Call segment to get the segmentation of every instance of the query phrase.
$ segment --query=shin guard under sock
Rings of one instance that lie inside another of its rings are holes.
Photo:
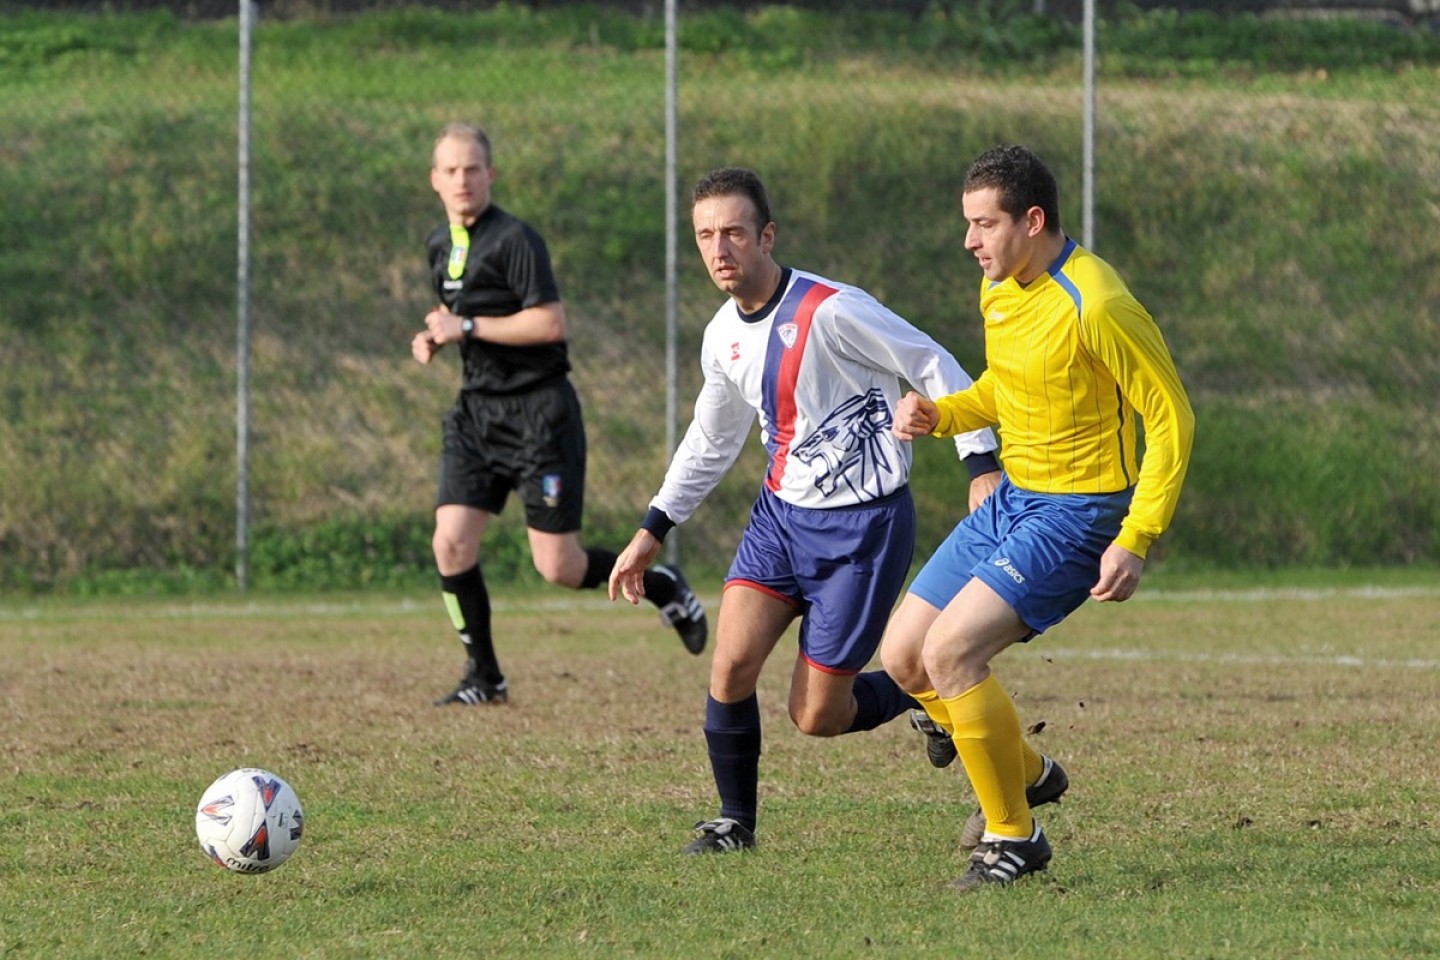
[[[856,675],[853,693],[858,708],[855,717],[847,733],[871,730],[891,720],[917,705],[916,701],[908,694],[884,671],[871,671]]]
[[[491,628],[491,607],[487,589],[479,564],[459,574],[440,576],[442,595],[449,615],[470,659],[472,675],[488,683],[495,684],[504,679],[495,653]]]
[[[720,816],[734,819],[754,831],[758,812],[758,768],[761,751],[761,722],[757,696],[753,694],[744,700],[728,704],[708,697],[704,730],[716,787],[721,801]]]

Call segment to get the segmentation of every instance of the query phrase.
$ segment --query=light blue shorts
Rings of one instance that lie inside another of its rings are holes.
[[[1128,511],[1134,488],[1111,494],[1044,494],[1021,490],[1006,478],[980,508],[961,521],[922,568],[909,591],[942,611],[972,577],[979,577],[1010,605],[1031,630],[1032,637],[1064,619],[1087,599],[1098,578],[1100,557],[1113,542]]]

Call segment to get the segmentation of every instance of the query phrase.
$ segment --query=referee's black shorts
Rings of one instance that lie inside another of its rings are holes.
[[[582,529],[586,450],[586,440],[579,398],[568,378],[562,377],[527,392],[496,396],[462,389],[454,406],[444,416],[436,505],[464,505],[495,514],[501,513],[511,490],[516,490],[525,506],[527,527],[543,532],[564,534]]]

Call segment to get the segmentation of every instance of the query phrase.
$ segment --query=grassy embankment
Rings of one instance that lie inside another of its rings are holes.
[[[594,538],[624,536],[663,471],[663,75],[658,22],[607,14],[536,14],[513,9],[466,16],[419,13],[263,24],[255,53],[253,581],[257,586],[412,583],[428,578],[428,511],[437,417],[454,387],[454,369],[418,370],[403,346],[428,301],[419,244],[437,216],[424,176],[429,138],[450,117],[480,117],[498,137],[499,201],[543,228],[562,271],[592,435],[590,525]],[[1173,531],[1156,551],[1159,570],[1440,562],[1440,332],[1440,159],[1440,39],[1420,30],[1157,18],[1107,25],[1102,37],[1096,241],[1162,322],[1201,417],[1195,460]],[[0,429],[0,586],[12,589],[112,590],[220,585],[231,572],[234,522],[235,26],[146,17],[24,16],[9,18],[0,46],[0,192],[5,198],[0,341],[7,369]],[[783,259],[862,284],[934,332],[977,371],[982,363],[973,303],[978,274],[960,251],[956,191],[965,161],[996,140],[1031,142],[1060,172],[1068,226],[1079,231],[1081,103],[1075,31],[1024,17],[987,23],[869,17],[807,30],[808,16],[777,8],[748,18],[721,11],[686,21],[681,79],[682,181],[717,163],[742,162],[762,170],[775,193]],[[760,472],[752,454],[689,527],[692,563],[720,567]],[[943,444],[922,445],[917,481],[928,549],[943,534],[955,495]],[[698,331],[717,300],[686,245],[682,223],[682,373],[691,392]],[[518,524],[508,515],[493,544],[496,576],[525,572]]]

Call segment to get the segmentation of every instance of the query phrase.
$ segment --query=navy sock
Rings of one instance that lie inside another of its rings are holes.
[[[712,697],[707,698],[706,715],[704,731],[708,746],[713,775],[721,802],[720,816],[734,819],[754,831],[758,812],[758,769],[761,752],[761,721],[757,696],[753,694],[744,700],[730,704],[721,703]]]
[[[893,719],[911,708],[918,708],[920,704],[911,697],[884,671],[870,671],[856,676],[853,690],[857,705],[857,713],[848,732],[857,732],[871,730]]]
[[[470,671],[471,675],[491,684],[500,683],[504,678],[495,653],[491,628],[491,607],[487,589],[479,564],[459,574],[440,577],[442,591],[454,597],[462,622],[454,624],[471,662]]]

